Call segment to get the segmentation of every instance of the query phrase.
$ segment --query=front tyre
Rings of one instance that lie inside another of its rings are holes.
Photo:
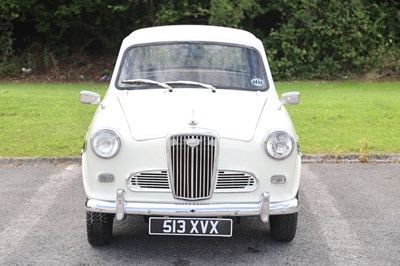
[[[113,214],[90,212],[87,211],[86,213],[87,235],[89,243],[94,246],[98,246],[105,245],[111,242],[113,225]]]
[[[269,219],[271,236],[275,241],[284,242],[289,242],[293,240],[295,236],[296,232],[298,216],[298,213],[292,213],[294,214],[276,215],[270,216]]]

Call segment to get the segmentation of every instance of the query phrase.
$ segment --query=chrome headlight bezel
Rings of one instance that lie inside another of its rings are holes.
[[[110,159],[114,157],[118,154],[121,147],[121,139],[119,135],[115,130],[109,129],[100,129],[95,133],[91,139],[91,148],[94,154],[99,157],[105,159]],[[104,139],[105,138],[109,138],[108,140],[110,147],[108,152],[101,151],[100,147],[101,143],[100,144],[101,139],[99,138],[103,138],[103,140],[104,141],[108,141]]]
[[[268,156],[273,159],[278,160],[283,160],[287,158],[292,154],[294,149],[295,149],[295,142],[293,138],[288,132],[284,131],[274,131],[266,136],[264,139],[263,143],[263,147]],[[277,148],[282,148],[284,145],[286,149],[282,151],[278,151]],[[286,144],[278,146],[280,147],[276,146],[277,142],[281,142],[281,144]],[[285,140],[281,139],[280,141],[277,137],[281,137],[285,138]]]

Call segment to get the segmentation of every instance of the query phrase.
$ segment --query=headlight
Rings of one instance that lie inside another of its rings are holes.
[[[294,142],[292,138],[288,133],[281,131],[277,131],[267,136],[264,141],[264,148],[269,156],[275,159],[281,160],[286,158],[291,154],[293,150]]]
[[[106,130],[101,130],[96,133],[93,137],[91,143],[92,149],[96,155],[102,158],[108,159],[114,157],[118,152],[120,148],[121,144],[120,138],[119,137],[115,132],[111,130],[105,129]]]

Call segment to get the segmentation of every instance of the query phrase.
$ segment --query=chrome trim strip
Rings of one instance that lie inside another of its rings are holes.
[[[259,216],[262,222],[267,223],[269,215],[276,215],[294,213],[299,212],[299,204],[296,198],[288,201],[280,202],[270,202],[270,197],[269,193],[261,193],[259,201],[247,203],[230,203],[208,204],[185,204],[163,203],[145,203],[125,202],[121,203],[119,199],[123,200],[124,194],[124,190],[118,190],[117,202],[109,201],[104,201],[93,199],[88,199],[86,203],[86,210],[88,211],[115,214],[117,215],[117,220],[123,219],[125,215],[144,215],[167,216],[190,217],[220,217],[225,216],[229,217],[238,216]]]

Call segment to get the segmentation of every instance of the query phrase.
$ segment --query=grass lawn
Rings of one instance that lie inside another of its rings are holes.
[[[301,103],[297,106],[287,106],[300,138],[303,153],[359,153],[361,147],[371,153],[400,153],[400,127],[399,123],[400,109],[400,82],[314,82],[280,82],[275,85],[280,93],[297,90],[301,92]],[[79,103],[79,92],[84,89],[98,92],[103,96],[108,84],[0,84],[0,157],[21,157],[78,156],[82,145],[87,127],[97,106],[83,105]]]
[[[360,148],[363,152],[376,153],[400,153],[400,82],[358,82],[354,81],[338,82],[312,82],[281,82],[276,84],[279,93],[296,90],[301,92],[301,101],[299,106],[286,106],[291,115],[301,142],[303,153],[330,153],[334,154],[349,153],[360,153]]]
[[[85,105],[79,103],[79,92],[82,90],[90,90],[99,92],[103,95],[108,85],[100,84],[33,84],[0,84],[0,157],[23,157],[76,156],[80,154],[80,150],[84,141],[85,133],[94,112],[97,106]]]

